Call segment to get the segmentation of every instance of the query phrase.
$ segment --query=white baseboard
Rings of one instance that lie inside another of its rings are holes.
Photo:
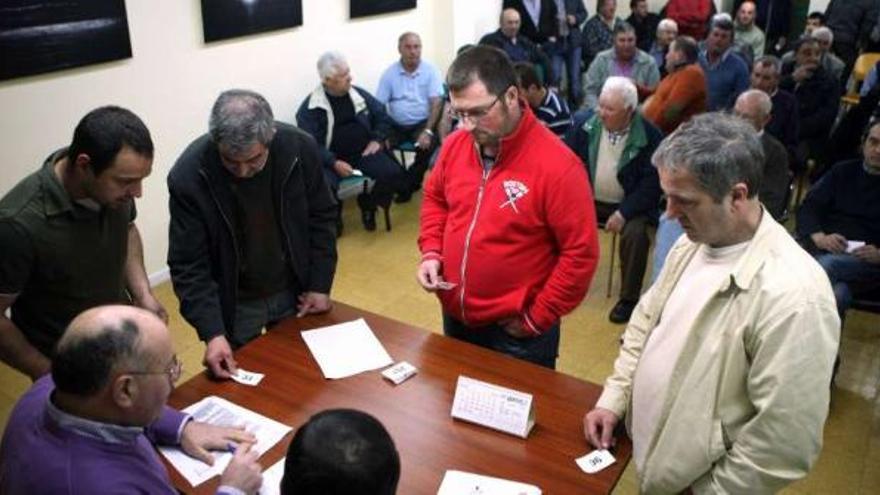
[[[151,287],[155,287],[169,280],[170,280],[170,271],[167,266],[162,269],[149,275],[148,277],[149,281]]]

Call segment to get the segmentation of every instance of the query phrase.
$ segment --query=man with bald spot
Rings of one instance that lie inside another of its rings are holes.
[[[237,445],[236,453],[222,475],[217,493],[230,495],[253,494],[260,488],[262,479],[257,452],[250,449],[256,437],[242,429],[220,427],[194,421],[189,416],[165,405],[181,370],[168,329],[158,317],[143,309],[122,305],[99,307],[85,311],[73,320],[60,340],[53,358],[51,376],[42,377],[21,398],[12,412],[0,448],[0,493],[176,493],[152,444],[179,446],[186,454],[213,465],[213,458],[207,450],[227,450],[230,444]]]
[[[772,101],[766,93],[757,89],[750,89],[741,94],[735,102],[734,113],[738,116],[748,121],[758,133],[764,153],[763,175],[758,195],[761,202],[774,219],[781,220],[786,208],[787,192],[790,180],[788,156],[784,145],[769,133],[765,132],[765,127],[771,119]]]

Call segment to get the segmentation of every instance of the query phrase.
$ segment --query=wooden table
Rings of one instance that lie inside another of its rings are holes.
[[[329,314],[285,320],[263,336],[239,350],[234,357],[242,368],[267,374],[258,387],[243,386],[230,381],[216,382],[201,373],[175,389],[168,403],[180,409],[210,395],[216,395],[296,428],[312,415],[328,408],[355,408],[371,413],[385,425],[395,442],[402,461],[398,494],[435,494],[447,469],[455,469],[539,485],[544,494],[609,493],[619,478],[632,452],[629,440],[622,438],[615,452],[618,463],[595,475],[584,474],[573,461],[589,450],[582,432],[582,416],[595,403],[601,390],[599,386],[516,359],[355,308],[337,302]],[[419,369],[418,375],[395,387],[375,370],[340,380],[326,380],[298,332],[364,317],[395,362],[406,360]],[[459,374],[533,394],[537,423],[526,440],[457,420],[449,415]],[[166,462],[175,487],[187,493],[212,493],[218,485],[219,476],[194,489]],[[260,458],[264,469],[284,458],[292,433]]]

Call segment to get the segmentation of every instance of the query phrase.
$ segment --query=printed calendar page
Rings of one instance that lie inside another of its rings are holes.
[[[473,379],[465,376],[459,376],[451,414],[455,418],[467,421],[525,438],[529,433],[534,425],[535,419],[532,404],[533,395]]]

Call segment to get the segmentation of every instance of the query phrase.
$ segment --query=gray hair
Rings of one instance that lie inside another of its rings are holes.
[[[770,115],[772,111],[772,101],[769,95],[762,90],[754,89],[750,89],[745,91],[738,96],[737,100],[753,100],[758,105],[758,109],[764,117]]]
[[[600,96],[614,92],[620,95],[624,102],[626,109],[634,110],[638,104],[638,95],[636,86],[629,78],[617,76],[612,76],[607,78],[601,89]]]
[[[678,26],[675,20],[668,18],[666,18],[661,20],[658,24],[656,31],[658,33],[662,31],[670,30],[674,31],[678,34]]]
[[[757,132],[750,124],[739,118],[725,113],[713,112],[695,116],[663,140],[651,158],[657,169],[676,170],[684,170],[692,174],[705,192],[711,196],[719,204],[737,183],[745,183],[748,190],[747,197],[752,198],[757,194],[761,184],[764,154]]]
[[[615,26],[613,30],[613,37],[617,38],[617,35],[626,33],[627,34],[631,33],[635,34],[636,32],[634,27],[626,21],[622,21]]]
[[[764,55],[764,56],[757,58],[754,63],[755,66],[760,65],[764,67],[773,67],[777,75],[781,74],[782,64],[781,60],[777,57],[772,55]]]
[[[209,122],[209,132],[215,144],[227,147],[231,153],[236,154],[245,151],[256,143],[268,145],[274,136],[275,126],[273,114],[270,106],[264,97],[254,91],[238,89],[223,91],[217,99],[213,106]]]
[[[833,43],[834,36],[833,31],[829,28],[825,26],[820,27],[816,28],[811,32],[811,37],[815,39],[820,40],[826,41],[829,43]]]
[[[723,12],[714,15],[711,20],[711,29],[717,28],[726,31],[734,31],[734,26],[733,21],[731,15],[725,12]]]
[[[348,67],[348,64],[344,55],[337,51],[328,51],[320,56],[317,62],[317,70],[322,81],[327,78],[332,77],[336,74],[339,69]]]

